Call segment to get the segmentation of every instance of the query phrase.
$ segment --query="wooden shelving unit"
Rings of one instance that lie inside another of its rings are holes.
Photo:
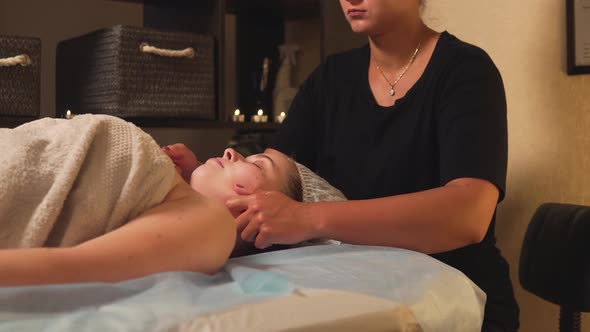
[[[0,116],[0,128],[14,128],[23,124],[30,121],[36,120],[38,118],[26,117],[16,117]]]
[[[265,123],[243,122],[242,123],[226,121],[205,121],[197,120],[175,119],[168,118],[162,119],[149,119],[141,118],[133,119],[127,119],[140,127],[165,127],[188,128],[213,129],[234,129],[239,132],[258,132],[256,131],[264,132],[277,130],[280,125],[279,123]]]
[[[316,18],[321,21],[323,4],[322,0],[207,0],[183,1],[143,0],[138,2],[144,4],[144,26],[158,29],[210,34],[216,39],[216,101],[218,126],[234,128],[235,124],[227,122],[235,105],[228,105],[227,99],[235,91],[228,91],[225,69],[226,47],[226,14],[236,15],[236,75],[237,105],[245,114],[247,119],[255,112],[260,105],[257,101],[264,100],[264,108],[268,115],[272,115],[272,89],[262,97],[256,95],[253,82],[254,73],[261,68],[262,58],[271,57],[271,71],[269,77],[269,86],[273,85],[279,61],[278,47],[284,40],[284,22],[291,20]],[[211,127],[207,122],[182,122],[171,120],[166,123],[183,126]],[[264,128],[278,128],[276,124]],[[321,37],[319,48],[323,50]],[[251,124],[255,129],[258,124]],[[318,57],[317,64],[322,60]]]

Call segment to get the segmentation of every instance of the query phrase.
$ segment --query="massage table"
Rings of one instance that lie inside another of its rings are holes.
[[[0,332],[9,331],[159,331],[173,332],[212,331],[341,331],[480,331],[486,295],[461,272],[426,255],[404,249],[340,244],[330,244],[295,248],[230,259],[222,271],[212,276],[197,273],[177,272],[161,273],[119,283],[87,283],[0,288]]]

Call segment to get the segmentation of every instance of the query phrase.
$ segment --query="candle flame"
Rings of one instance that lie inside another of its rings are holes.
[[[285,112],[281,112],[280,115],[281,117],[285,117],[286,115],[286,113]]]
[[[240,111],[241,110],[237,109],[234,111],[234,115],[240,115]]]
[[[263,115],[263,110],[261,109],[259,109],[257,113],[260,117],[261,116]]]

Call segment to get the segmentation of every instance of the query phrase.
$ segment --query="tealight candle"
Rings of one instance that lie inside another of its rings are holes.
[[[70,110],[67,110],[65,116],[66,119],[72,119],[74,116]]]
[[[251,121],[254,122],[258,123],[263,122],[263,123],[268,121],[268,116],[266,115],[264,115],[264,113],[262,109],[259,109],[256,115],[254,115],[251,117]]]
[[[278,115],[277,115],[276,119],[278,123],[282,123],[286,116],[286,113],[284,112],[282,112]]]
[[[262,114],[262,110],[259,110],[260,113],[259,114],[261,117],[261,122],[265,123],[268,122],[268,116],[264,114]]]
[[[234,112],[234,114],[232,116],[232,121],[235,122],[244,122],[245,117],[244,114],[240,114],[240,110],[238,109],[237,108]]]

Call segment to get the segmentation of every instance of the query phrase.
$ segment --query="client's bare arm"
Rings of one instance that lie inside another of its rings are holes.
[[[82,282],[114,282],[159,272],[180,270],[202,272],[211,274],[217,272],[223,265],[229,256],[235,243],[236,228],[234,219],[224,206],[192,190],[183,181],[179,181],[162,204],[148,211],[119,229],[71,248],[40,248],[0,250],[0,285],[13,285]]]

